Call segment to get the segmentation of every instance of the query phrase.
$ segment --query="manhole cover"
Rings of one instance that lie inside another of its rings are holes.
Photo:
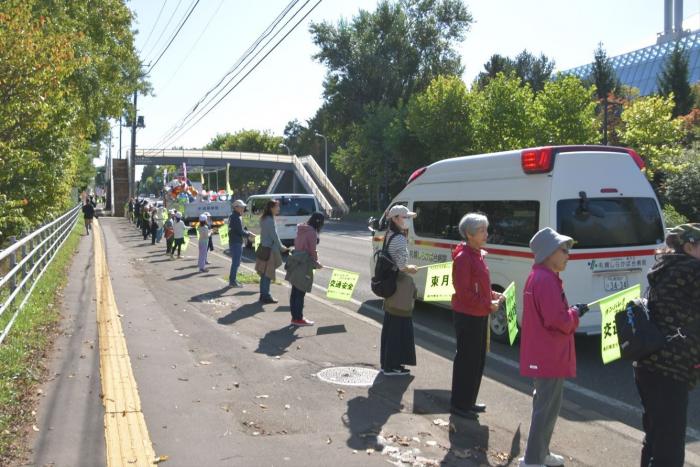
[[[354,386],[371,386],[379,372],[375,369],[360,367],[334,367],[321,370],[317,375],[322,381],[336,384]]]

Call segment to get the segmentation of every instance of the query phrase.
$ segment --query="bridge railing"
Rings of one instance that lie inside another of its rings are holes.
[[[299,158],[306,168],[310,170],[316,179],[320,182],[327,193],[329,193],[335,202],[340,215],[345,215],[349,213],[349,208],[342,197],[325,173],[311,155],[310,155]]]
[[[233,159],[268,162],[292,163],[292,156],[284,154],[274,154],[228,151],[195,150],[177,149],[137,149],[135,153],[136,157],[146,157],[150,159],[165,158],[192,158],[229,160]]]
[[[0,272],[7,271],[0,279],[0,320],[6,312],[13,314],[2,329],[0,335],[0,345],[4,340],[12,328],[17,318],[29,299],[33,290],[57,252],[71,233],[82,207],[78,205],[51,222],[18,240],[10,236],[10,247],[0,251]],[[19,305],[14,304],[21,299]]]
[[[291,156],[295,171],[307,190],[316,196],[327,217],[332,215],[333,208],[324,195],[318,186],[299,159],[297,156]]]

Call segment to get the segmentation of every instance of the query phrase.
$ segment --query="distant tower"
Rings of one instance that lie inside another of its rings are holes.
[[[676,40],[684,35],[682,23],[683,23],[683,0],[664,0],[664,28],[663,32],[657,35],[657,44],[662,44],[674,40]]]

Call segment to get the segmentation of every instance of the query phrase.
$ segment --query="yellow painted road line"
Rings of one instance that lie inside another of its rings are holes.
[[[133,373],[110,279],[99,223],[93,221],[93,235],[94,247],[97,319],[99,340],[100,371],[102,388],[102,399],[105,410],[104,420],[107,466],[111,467],[124,466],[148,466],[153,464],[156,458],[142,411],[136,383]]]

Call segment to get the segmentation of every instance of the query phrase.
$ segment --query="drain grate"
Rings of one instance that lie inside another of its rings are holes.
[[[320,371],[317,375],[320,380],[331,383],[352,386],[371,386],[378,374],[377,370],[371,368],[359,367],[332,367]]]

